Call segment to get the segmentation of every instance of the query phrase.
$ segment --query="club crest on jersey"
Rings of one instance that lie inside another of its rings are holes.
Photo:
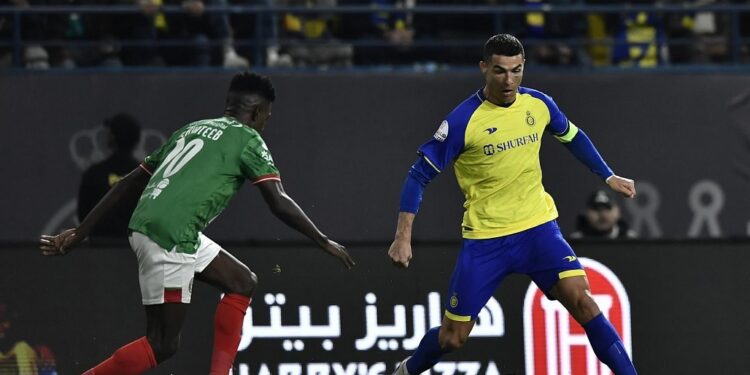
[[[448,135],[449,129],[449,125],[448,123],[445,119],[440,125],[438,129],[435,133],[433,137],[438,141],[442,142],[446,140]]]
[[[456,295],[454,293],[453,297],[452,295],[449,302],[451,307],[454,308],[458,305],[458,299]]]
[[[532,115],[530,111],[527,111],[526,114],[526,121],[527,125],[531,126],[535,125],[535,119]]]

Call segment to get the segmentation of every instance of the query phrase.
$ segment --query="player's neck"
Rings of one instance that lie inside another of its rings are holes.
[[[492,96],[491,93],[486,86],[485,86],[483,90],[483,94],[487,101],[497,106],[506,108],[511,106],[515,102],[517,98],[514,94],[513,100],[507,103],[502,101],[502,99],[495,97]]]
[[[246,126],[251,127],[248,123],[246,117],[238,114],[228,113],[230,112],[225,112],[223,116],[231,118],[240,123]]]

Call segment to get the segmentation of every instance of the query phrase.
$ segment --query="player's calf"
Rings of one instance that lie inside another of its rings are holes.
[[[178,351],[180,344],[180,336],[172,337],[166,337],[158,333],[150,333],[146,335],[157,363],[161,363],[173,356]]]

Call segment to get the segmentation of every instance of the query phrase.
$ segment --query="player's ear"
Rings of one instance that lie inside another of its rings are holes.
[[[481,61],[480,59],[479,65],[480,71],[484,74],[485,74],[487,70],[487,66],[486,62],[482,59]]]
[[[260,105],[257,105],[253,106],[250,114],[251,116],[251,120],[254,124],[256,122],[260,115],[261,107]]]

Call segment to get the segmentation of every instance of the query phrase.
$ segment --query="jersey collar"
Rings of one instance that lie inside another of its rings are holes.
[[[511,105],[506,107],[497,105],[488,100],[484,94],[483,93],[485,87],[484,86],[478,90],[475,95],[479,99],[483,102],[486,102],[495,107],[500,108],[511,108],[515,107],[520,100],[521,93],[519,88],[516,94],[516,99]]]

